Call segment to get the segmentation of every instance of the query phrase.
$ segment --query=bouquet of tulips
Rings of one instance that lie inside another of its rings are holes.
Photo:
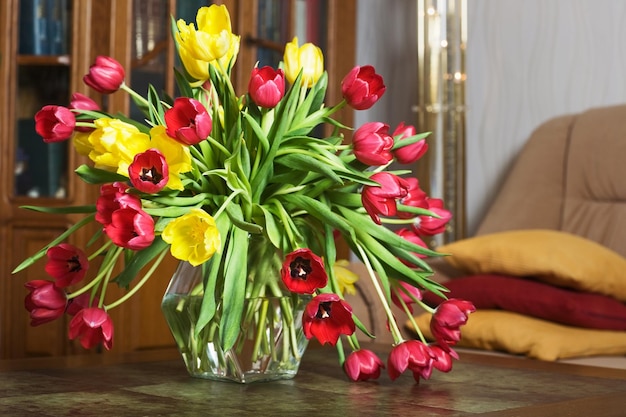
[[[392,161],[411,165],[427,151],[426,134],[417,134],[415,127],[402,124],[392,131],[386,123],[368,122],[354,131],[347,145],[342,133],[350,129],[331,117],[346,104],[356,110],[370,109],[386,91],[382,78],[372,66],[355,66],[342,80],[343,101],[331,107],[324,104],[327,81],[321,50],[310,42],[300,46],[297,37],[285,46],[284,60],[279,67],[252,67],[247,92],[237,95],[230,76],[239,48],[240,37],[232,33],[229,13],[224,5],[199,8],[196,24],[173,20],[172,30],[182,66],[176,73],[180,97],[162,97],[151,86],[145,97],[126,85],[124,68],[112,57],[99,56],[83,81],[100,94],[128,93],[145,115],[143,121],[105,113],[91,98],[75,93],[69,106],[47,105],[35,115],[36,129],[46,143],[72,140],[76,151],[93,162],[75,169],[80,179],[101,188],[95,205],[84,207],[26,207],[43,212],[82,213],[84,218],[13,270],[17,272],[46,257],[46,271],[52,279],[27,282],[26,307],[35,326],[70,314],[69,336],[88,348],[102,344],[109,350],[113,344],[113,324],[107,312],[129,299],[152,276],[165,256],[222,271],[233,265],[244,265],[249,236],[259,235],[285,256],[280,276],[259,282],[256,274],[241,267],[229,274],[209,273],[204,283],[201,328],[213,319],[218,302],[228,303],[229,316],[219,322],[224,343],[234,343],[243,314],[243,300],[253,294],[311,294],[303,319],[305,336],[338,347],[339,360],[351,380],[377,379],[385,365],[373,352],[360,347],[356,331],[372,336],[344,299],[344,292],[354,285],[337,266],[336,241],[340,236],[365,266],[384,308],[395,343],[386,364],[392,380],[408,369],[417,379],[429,377],[433,368],[449,372],[460,329],[475,308],[466,301],[446,300],[435,310],[421,303],[421,292],[428,290],[445,297],[446,287],[429,279],[433,272],[423,258],[439,255],[428,248],[421,238],[441,233],[451,216],[441,200],[427,196],[409,170],[390,171]],[[434,312],[431,327],[437,343],[405,339],[390,306],[394,302],[411,316],[413,303]],[[74,232],[92,222],[98,222],[100,231],[87,248],[78,248],[66,242]],[[120,299],[108,300],[105,291],[110,284],[130,289]],[[320,125],[331,125],[334,133],[322,138],[315,134]],[[99,265],[93,272],[90,263],[99,259]],[[395,232],[384,225],[388,223],[396,224]],[[342,340],[349,345],[348,356]]]

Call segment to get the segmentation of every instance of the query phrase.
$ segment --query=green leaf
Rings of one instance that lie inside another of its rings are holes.
[[[251,115],[246,112],[242,113],[244,119],[249,123],[247,124],[251,127],[260,143],[264,152],[269,151],[270,145],[267,136],[261,127],[255,119]]]
[[[223,277],[222,273],[224,261],[226,254],[225,248],[228,241],[229,230],[232,226],[228,216],[220,216],[215,219],[221,238],[221,245],[220,249],[207,263],[203,264],[203,272],[205,277],[204,284],[204,292],[199,314],[195,330],[195,337],[199,337],[200,333],[215,316],[218,300],[217,288],[223,286],[223,279],[219,280],[217,279]]]
[[[296,154],[291,154],[282,156],[276,159],[276,163],[298,171],[311,171],[319,173],[333,180],[338,183],[342,183],[341,179],[330,166],[310,156],[298,153]]]
[[[112,281],[115,282],[122,288],[127,288],[139,273],[141,269],[151,262],[154,258],[165,250],[170,245],[162,240],[160,236],[155,236],[153,243],[148,247],[142,250],[134,252],[133,255],[126,264],[122,272],[116,276]]]
[[[96,209],[96,205],[73,206],[55,207],[33,206],[25,205],[27,206],[20,206],[21,209],[25,209],[38,212],[54,214],[61,214],[84,213],[95,213]]]
[[[269,239],[275,247],[279,247],[282,239],[282,233],[276,222],[274,217],[272,213],[262,205],[257,205],[256,207],[260,208],[263,214],[265,222],[265,232]]]
[[[241,320],[243,316],[243,312],[245,299],[245,291],[247,275],[248,233],[240,228],[232,227],[230,240],[227,251],[224,270],[224,294],[222,298],[223,308],[223,313],[220,322],[220,338],[225,351],[231,349],[234,345],[241,331]]]
[[[119,181],[126,182],[128,178],[120,174],[88,166],[83,164],[75,170],[76,174],[84,181],[89,184],[101,184],[114,182]]]
[[[156,90],[152,84],[150,84],[148,90],[148,111],[147,115],[149,116],[150,120],[153,125],[165,125],[164,120],[164,111],[163,106],[161,103],[160,98]]]
[[[281,196],[282,199],[304,210],[316,218],[323,223],[327,223],[340,230],[341,233],[347,235],[353,235],[354,231],[351,224],[347,222],[344,218],[333,212],[327,205],[305,195],[299,194],[291,194]]]
[[[226,207],[226,212],[229,217],[231,221],[235,226],[248,232],[255,234],[259,234],[263,232],[263,228],[256,224],[245,221],[243,215],[242,209],[239,205],[230,203]]]

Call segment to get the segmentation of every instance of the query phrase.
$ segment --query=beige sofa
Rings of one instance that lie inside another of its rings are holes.
[[[626,258],[626,104],[599,108],[554,118],[537,127],[519,154],[477,230],[477,237],[508,231],[539,229],[567,232],[596,243]],[[374,296],[369,279],[361,279],[358,296],[349,298],[357,313],[376,333],[381,341],[390,342],[383,313],[377,309],[377,304],[368,302]],[[619,355],[595,355],[564,359],[563,361],[626,368],[626,357]],[[439,258],[432,263],[437,280],[445,281],[467,275],[467,271],[460,270]],[[365,278],[363,267],[357,264],[353,268]],[[602,274],[598,274],[597,280],[603,280]],[[622,280],[626,283],[626,269]],[[502,350],[497,347],[493,351]]]

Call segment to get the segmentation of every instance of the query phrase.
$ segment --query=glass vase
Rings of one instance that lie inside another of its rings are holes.
[[[161,307],[190,376],[209,379],[245,383],[286,379],[293,378],[297,373],[302,356],[308,343],[302,329],[302,314],[310,297],[294,295],[278,297],[274,296],[247,298],[244,302],[244,308],[239,335],[233,347],[229,349],[224,349],[220,340],[219,318],[223,313],[219,301],[214,320],[197,332],[196,329],[203,297],[202,290],[203,276],[201,267],[194,267],[186,262],[181,262],[173,276],[163,299]]]

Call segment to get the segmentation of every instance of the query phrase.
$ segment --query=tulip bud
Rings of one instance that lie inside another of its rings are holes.
[[[376,73],[373,66],[367,65],[362,67],[356,66],[343,79],[341,85],[343,97],[350,106],[356,110],[363,110],[371,108],[380,98],[384,93],[386,89],[382,76]]]
[[[248,91],[251,98],[258,106],[265,108],[274,108],[280,101],[283,98],[285,90],[284,73],[282,69],[275,70],[269,66],[265,66],[260,69],[255,67],[252,72],[248,87]]]
[[[64,107],[55,105],[47,105],[35,114],[35,128],[38,134],[43,138],[44,142],[49,143],[59,142],[69,139],[73,134],[76,122],[74,114],[68,109]]]
[[[125,74],[124,69],[119,62],[112,58],[107,56],[98,56],[93,64],[88,71],[90,72],[83,77],[83,81],[89,86],[100,93],[105,94],[110,94],[116,92],[124,82]]]
[[[31,292],[24,298],[25,308],[30,312],[31,322],[31,326],[37,326],[54,320],[63,315],[67,304],[67,298],[64,290],[56,287],[52,281],[40,280],[33,280],[24,285]]]

